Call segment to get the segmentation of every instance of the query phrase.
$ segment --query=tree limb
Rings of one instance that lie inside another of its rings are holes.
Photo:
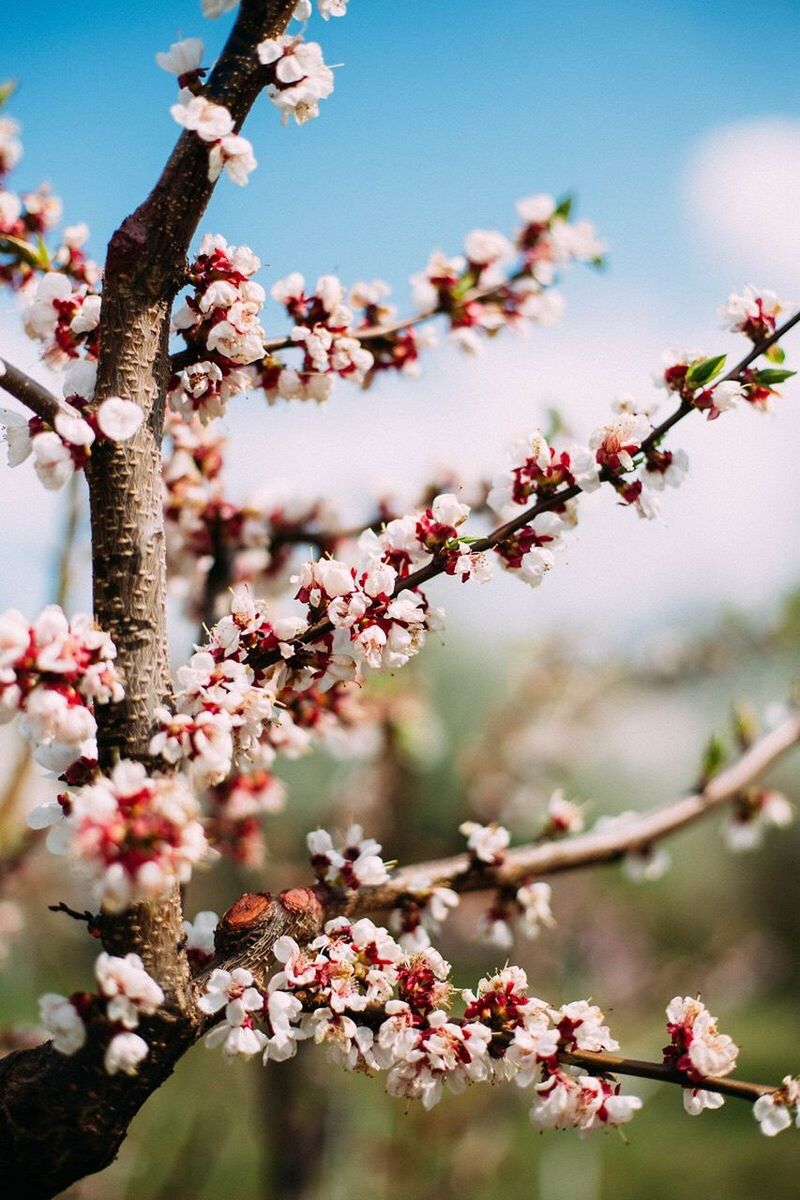
[[[406,867],[394,873],[387,883],[346,894],[319,887],[297,888],[281,894],[276,904],[266,893],[245,893],[224,916],[219,929],[216,959],[196,981],[200,984],[214,967],[246,966],[263,980],[272,961],[263,962],[263,950],[270,952],[276,938],[286,931],[286,914],[298,913],[313,935],[321,930],[326,920],[343,913],[352,918],[392,910],[406,897],[437,886],[447,886],[461,893],[520,886],[525,880],[618,860],[627,854],[648,849],[659,840],[687,826],[735,798],[780,757],[800,742],[800,711],[796,711],[775,729],[762,737],[731,766],[718,774],[702,789],[607,829],[553,841],[530,843],[507,852],[500,866],[478,863],[467,853]],[[276,933],[276,920],[282,928]]]
[[[387,883],[373,888],[363,888],[357,894],[354,907],[358,913],[393,908],[402,897],[419,887],[448,886],[460,892],[483,890],[492,887],[518,886],[525,880],[618,860],[628,854],[647,849],[663,838],[705,816],[736,797],[781,756],[800,742],[800,712],[795,712],[775,729],[763,736],[735,763],[715,776],[704,788],[612,827],[554,841],[532,843],[508,851],[499,867],[484,866],[477,868],[469,853],[404,868],[394,874]]]
[[[573,1051],[559,1053],[559,1059],[567,1064],[583,1067],[589,1074],[619,1074],[671,1083],[690,1089],[700,1088],[754,1103],[759,1097],[777,1091],[775,1087],[727,1077],[703,1077],[702,1082],[692,1079],[685,1073],[665,1063],[653,1062],[628,1058],[608,1052]]]
[[[22,403],[46,423],[52,426],[56,415],[62,408],[61,402],[45,387],[3,358],[0,358],[0,387]]]
[[[543,513],[559,507],[582,493],[583,489],[577,483],[559,489],[547,495],[483,537],[471,542],[471,552],[480,553],[492,550]],[[800,310],[768,337],[755,344],[741,360],[713,385],[740,379],[751,364],[800,322]],[[447,557],[435,553],[430,562],[409,575],[398,577],[393,593],[395,597],[404,591],[415,589],[444,572],[447,564]],[[683,400],[675,411],[656,426],[642,443],[641,450],[645,453],[657,445],[671,428],[695,410],[691,402]],[[309,645],[332,632],[334,627],[328,619],[321,619],[293,639],[291,644],[298,646]],[[251,656],[250,665],[262,670],[282,660],[277,650]],[[604,467],[598,475],[603,483],[618,478]]]

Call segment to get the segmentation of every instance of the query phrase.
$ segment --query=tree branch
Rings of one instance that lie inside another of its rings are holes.
[[[508,851],[500,865],[477,864],[469,853],[409,866],[397,871],[387,883],[345,894],[320,887],[290,889],[273,902],[268,893],[247,893],[239,899],[222,919],[218,933],[216,958],[195,981],[200,987],[213,968],[245,966],[263,981],[272,962],[271,953],[276,938],[287,932],[296,937],[299,921],[313,937],[331,917],[344,913],[352,918],[393,909],[406,897],[435,886],[447,886],[461,893],[519,886],[527,879],[615,861],[630,853],[645,850],[661,839],[685,827],[735,798],[787,751],[800,742],[800,711],[795,712],[776,728],[757,741],[737,762],[714,777],[704,788],[609,829],[549,842],[536,842]]]
[[[489,888],[520,885],[524,880],[615,861],[628,854],[647,849],[663,838],[689,825],[735,798],[780,757],[800,742],[800,712],[795,712],[779,726],[756,742],[737,762],[717,775],[702,789],[610,828],[554,841],[533,843],[508,851],[498,868],[487,865],[478,868],[470,855],[466,854],[403,868],[386,883],[377,887],[359,889],[354,902],[355,912],[362,913],[392,909],[403,896],[418,888],[446,885],[460,892],[477,891]]]
[[[692,1079],[685,1073],[663,1063],[633,1059],[607,1052],[574,1051],[559,1053],[559,1059],[566,1064],[580,1066],[592,1074],[619,1074],[677,1084],[682,1087],[692,1089],[700,1088],[754,1103],[760,1096],[777,1091],[775,1087],[727,1077],[704,1077],[701,1082]]]
[[[581,494],[583,490],[577,483],[559,489],[539,500],[533,505],[471,544],[471,550],[477,554],[492,550],[543,513],[562,506],[569,500]],[[732,368],[713,385],[740,379],[751,364],[800,322],[800,310],[772,334],[758,343]],[[408,575],[398,578],[392,596],[418,587],[443,573],[446,568],[446,557],[434,554],[430,563]],[[646,452],[658,445],[668,431],[695,409],[691,403],[683,400],[676,410],[656,426],[642,443],[641,450]],[[329,620],[323,619],[313,624],[291,642],[298,646],[311,644],[332,632],[334,627]],[[249,664],[262,670],[281,661],[281,655],[276,651],[253,656]],[[601,481],[606,482],[616,477],[605,468],[599,472]]]
[[[0,358],[0,387],[14,397],[45,422],[52,426],[56,415],[62,408],[61,402],[45,387],[30,377],[5,359]]]

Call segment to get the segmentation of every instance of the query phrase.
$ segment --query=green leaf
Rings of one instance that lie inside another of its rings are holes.
[[[0,108],[4,107],[16,90],[17,84],[15,80],[10,80],[0,84]]]
[[[686,374],[686,384],[692,388],[702,387],[708,384],[721,370],[725,363],[727,355],[723,354],[705,359],[701,359],[691,364]]]
[[[758,371],[755,376],[756,382],[770,387],[783,382],[798,373],[792,370],[775,368],[771,368]]]
[[[37,245],[39,264],[43,270],[49,270],[52,265],[49,251],[42,237],[40,235],[37,240]]]
[[[42,267],[40,258],[41,252],[39,246],[34,246],[23,239],[8,235],[2,235],[0,239],[0,247],[6,249],[11,248],[20,260],[33,267]]]
[[[454,300],[459,301],[465,298],[472,289],[476,286],[477,280],[475,274],[471,271],[466,271],[464,275],[451,287],[451,294]]]
[[[785,359],[785,352],[778,344],[774,344],[765,351],[765,357],[770,361],[777,363],[782,363]]]
[[[565,220],[569,219],[574,203],[574,198],[571,194],[567,194],[559,200],[553,214],[553,219],[558,218]]]
[[[703,755],[699,784],[701,789],[705,787],[712,778],[717,774],[724,764],[727,758],[727,750],[721,737],[717,734],[713,734],[706,745]]]

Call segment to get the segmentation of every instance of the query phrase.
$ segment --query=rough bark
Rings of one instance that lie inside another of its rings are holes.
[[[94,607],[97,622],[114,637],[127,694],[121,703],[98,711],[98,747],[104,767],[123,756],[146,758],[154,707],[170,695],[166,629],[166,576],[161,490],[161,444],[168,364],[169,313],[174,296],[182,285],[188,247],[214,188],[208,179],[208,147],[193,134],[182,134],[154,190],[111,238],[105,266],[96,400],[117,394],[140,404],[146,418],[135,437],[122,445],[98,445],[88,471],[92,526]],[[31,1200],[53,1196],[76,1180],[113,1162],[133,1115],[164,1080],[199,1032],[199,1016],[192,1002],[189,964],[181,949],[181,900],[176,892],[159,902],[140,905],[103,926],[103,943],[114,953],[138,952],[166,993],[165,1008],[142,1027],[151,1051],[137,1078],[107,1076],[102,1065],[102,1038],[89,1037],[86,1048],[68,1059],[47,1046],[10,1055],[0,1064],[0,1171],[4,1197]],[[295,0],[242,0],[235,25],[205,90],[208,97],[227,106],[239,128],[266,80],[254,49],[263,38],[281,33],[290,18]]]

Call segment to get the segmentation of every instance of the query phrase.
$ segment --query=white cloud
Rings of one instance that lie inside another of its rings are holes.
[[[785,290],[790,298],[799,299],[800,245],[800,120],[774,117],[749,119],[710,130],[693,149],[685,181],[685,192],[690,213],[697,222],[704,247],[715,256],[724,259],[759,285]]]

